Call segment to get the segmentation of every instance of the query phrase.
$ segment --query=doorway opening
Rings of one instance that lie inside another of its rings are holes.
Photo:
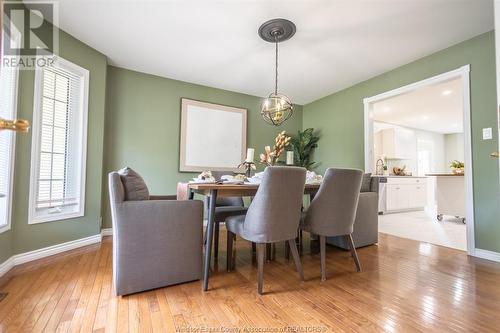
[[[374,96],[364,99],[365,121],[365,170],[380,178],[379,207],[379,231],[385,233],[466,251],[470,254],[474,251],[474,224],[473,207],[469,75],[469,64],[455,70]]]

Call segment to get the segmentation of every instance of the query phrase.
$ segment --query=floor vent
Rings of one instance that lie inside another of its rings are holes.
[[[4,293],[0,292],[0,302],[7,297],[8,293]]]

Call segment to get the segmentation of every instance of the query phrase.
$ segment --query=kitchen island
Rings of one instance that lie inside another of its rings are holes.
[[[461,219],[465,224],[465,182],[463,174],[443,173],[432,173],[426,175],[430,177],[435,177],[436,181],[437,217],[438,221],[442,221],[444,215],[454,216]]]

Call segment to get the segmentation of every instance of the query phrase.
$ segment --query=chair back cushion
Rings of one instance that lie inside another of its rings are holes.
[[[143,179],[139,174],[129,167],[126,167],[118,171],[124,188],[125,201],[149,200],[149,192],[148,188]]]
[[[266,167],[259,189],[249,207],[244,223],[244,232],[247,239],[254,242],[266,243],[292,239],[296,237],[301,214],[302,201],[304,192],[306,169],[297,167],[279,167]]]
[[[306,213],[304,224],[304,229],[313,233],[324,236],[330,236],[347,235],[353,233],[353,226],[356,215],[363,173],[361,170],[349,169],[340,169],[331,168],[327,169],[322,183],[318,192],[312,201]]]

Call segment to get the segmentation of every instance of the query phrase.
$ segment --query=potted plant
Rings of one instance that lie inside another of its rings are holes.
[[[464,174],[464,162],[458,161],[459,160],[455,160],[451,162],[450,167],[452,168],[452,172],[455,174],[459,175]]]
[[[314,128],[309,128],[302,131],[298,130],[298,135],[291,138],[291,147],[294,152],[294,160],[296,166],[300,166],[306,168],[307,170],[311,170],[315,163],[312,159],[313,152],[318,146],[317,142],[318,142],[320,137],[314,132]]]

